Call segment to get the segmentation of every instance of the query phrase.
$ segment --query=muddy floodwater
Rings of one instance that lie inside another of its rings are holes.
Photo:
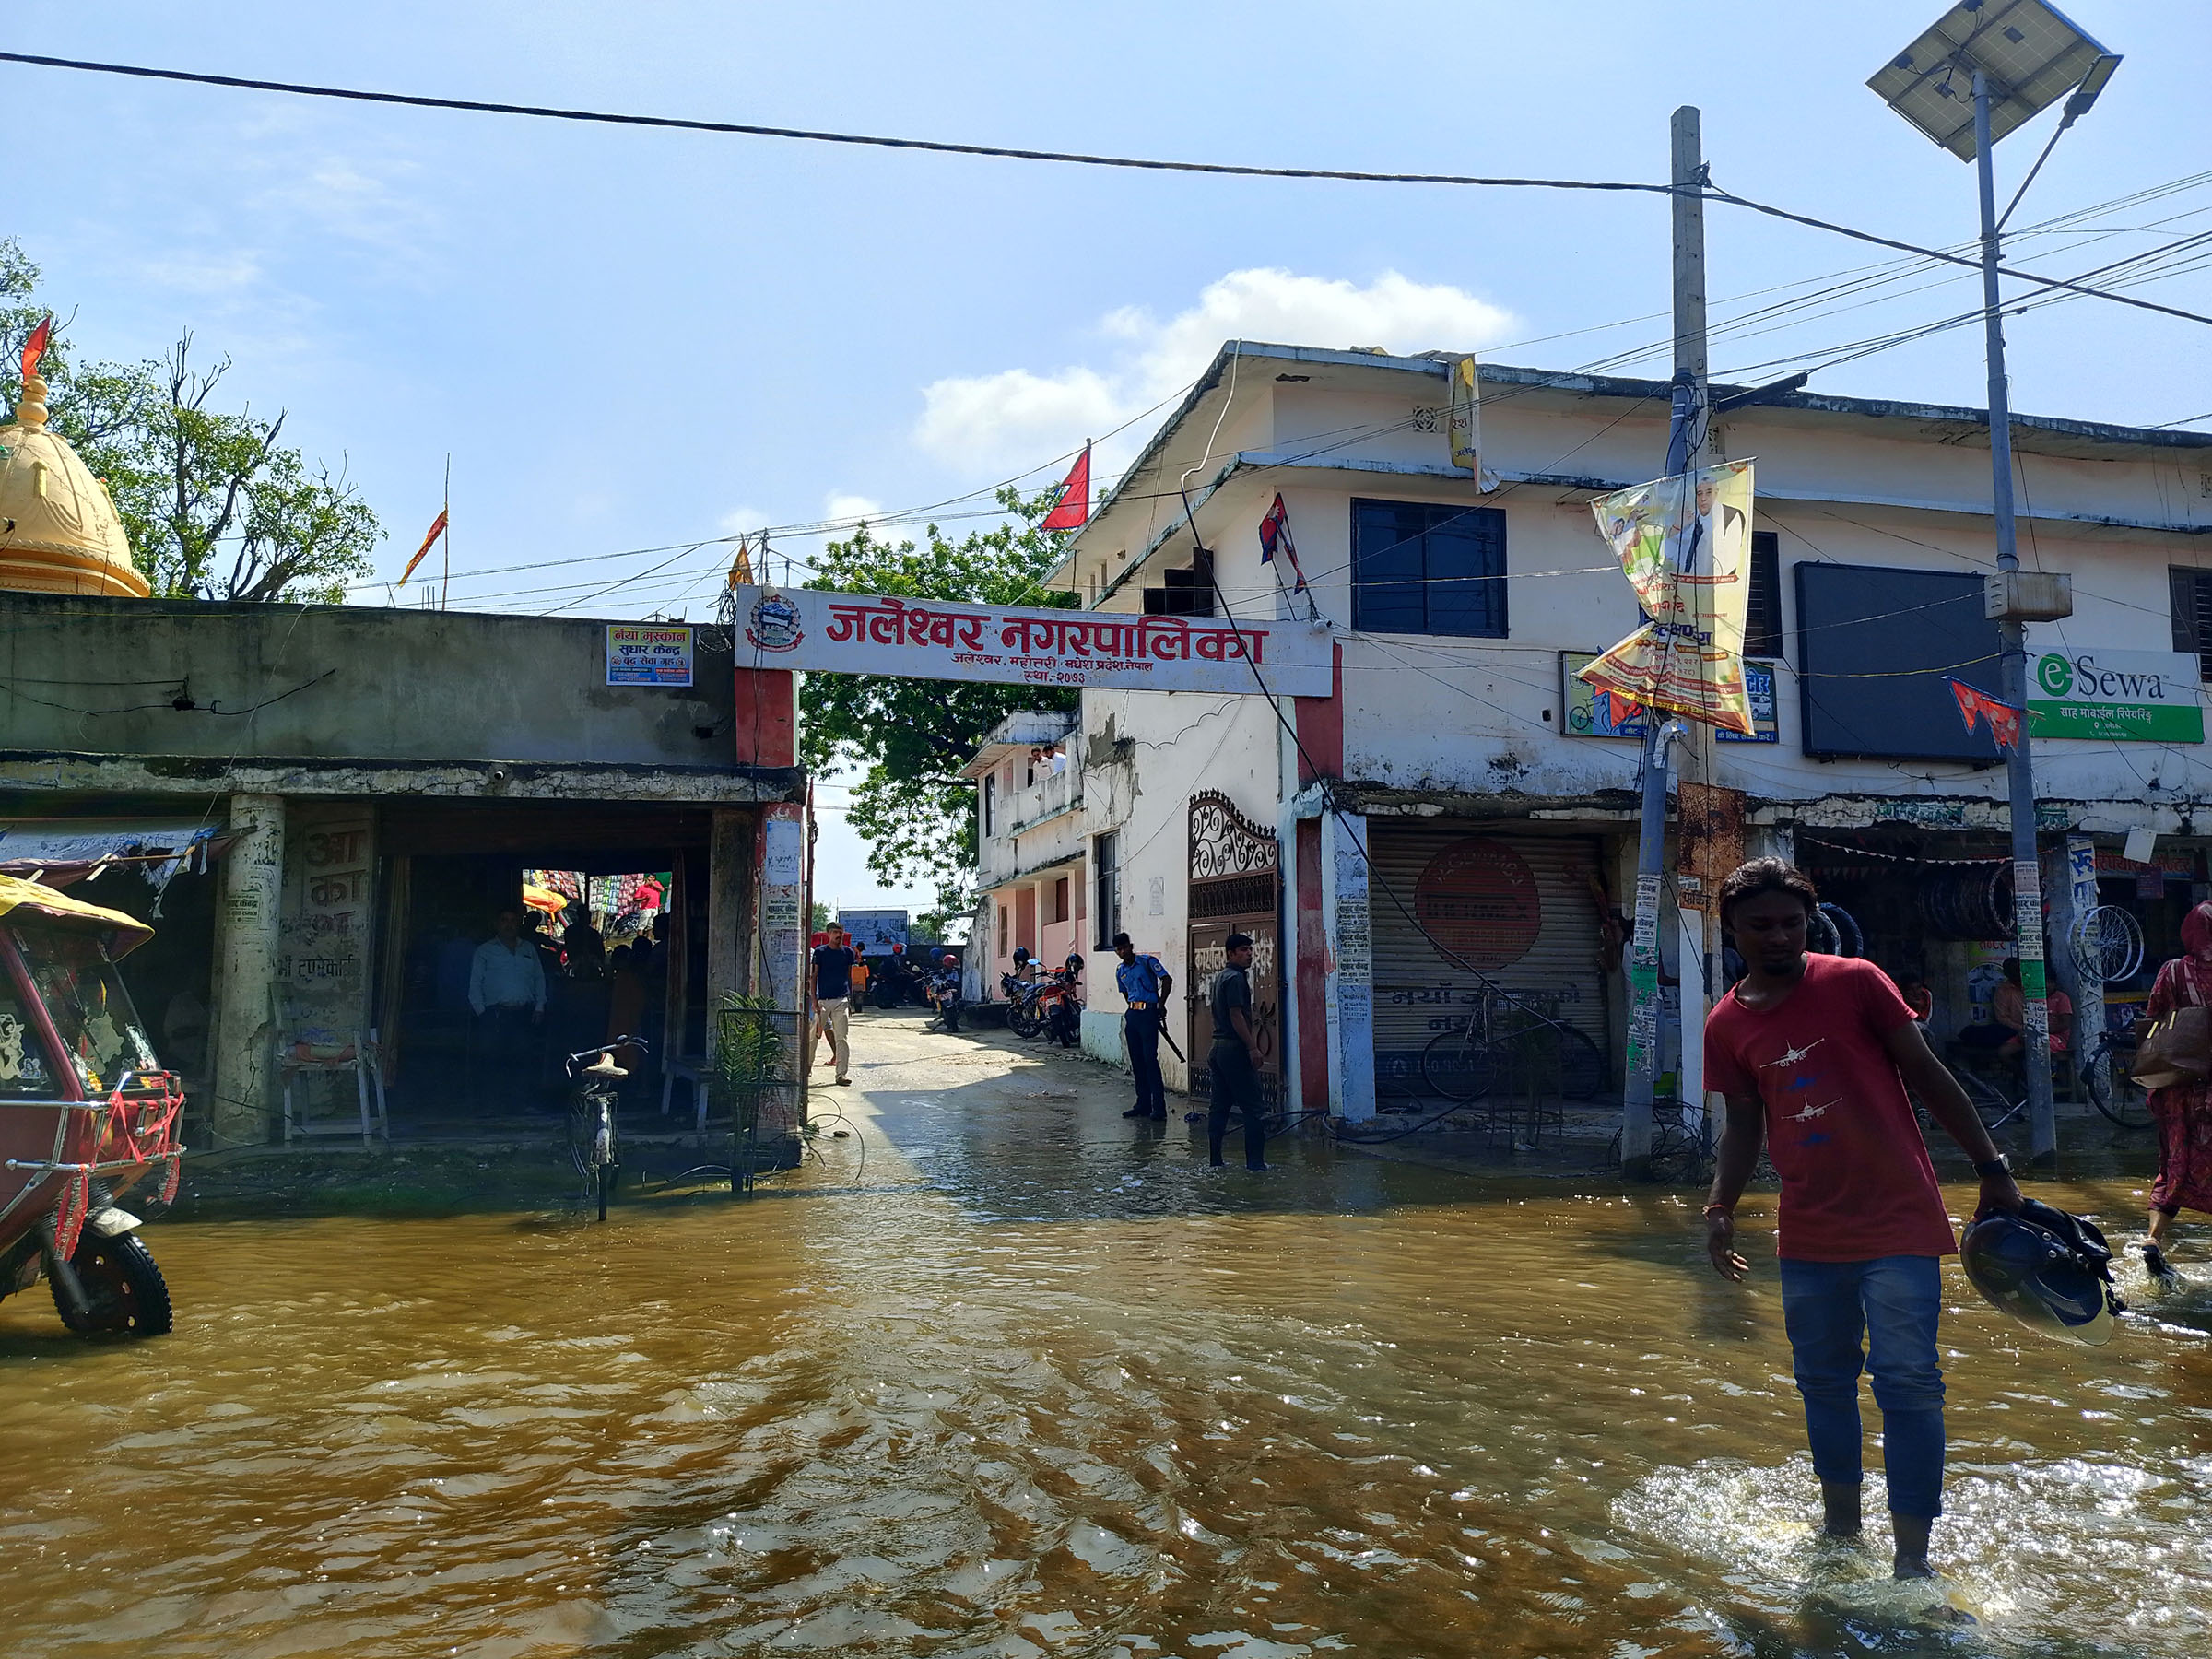
[[[1249,1659],[1305,1655],[1940,1653],[2206,1655],[2212,1636],[2212,1271],[2203,1266],[2099,1352],[2018,1337],[1947,1267],[1951,1473],[1936,1550],[1948,1594],[1888,1584],[1886,1518],[1860,1551],[1820,1545],[1764,1221],[1752,1223],[1755,1283],[1732,1288],[1703,1266],[1692,1195],[1620,1196],[1595,1181],[1489,1182],[1300,1142],[1265,1180],[1204,1171],[1184,1131],[1122,1123],[1104,1073],[877,1030],[843,1105],[862,1131],[747,1202],[625,1199],[604,1227],[565,1212],[157,1224],[147,1234],[178,1297],[177,1334],[138,1346],[88,1346],[64,1335],[42,1291],[0,1304],[0,1619],[9,1655],[1050,1654]],[[2140,1182],[2112,1178],[2070,1188],[2070,1204],[2132,1230]],[[2183,1230],[2183,1260],[2212,1255],[2212,1229]]]

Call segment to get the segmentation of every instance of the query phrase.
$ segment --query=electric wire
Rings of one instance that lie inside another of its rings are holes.
[[[376,91],[0,51],[0,61],[82,72],[340,100],[606,124],[665,129],[1148,171],[1363,182],[1676,195],[1677,185],[1635,182],[1298,168],[1165,159],[971,144],[840,132]],[[1978,268],[1978,261],[1760,202],[1706,183],[1699,190],[1703,198],[1904,253]],[[2002,274],[2052,288],[2068,288],[2188,321],[2212,324],[2212,317],[2000,266]]]

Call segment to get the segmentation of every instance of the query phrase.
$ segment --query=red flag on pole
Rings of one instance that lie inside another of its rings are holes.
[[[1081,528],[1088,522],[1089,499],[1090,445],[1088,441],[1064,481],[1055,507],[1038,527],[1044,530],[1073,530]]]
[[[1290,530],[1286,506],[1278,491],[1269,511],[1261,521],[1259,531],[1263,563],[1272,562],[1279,550],[1290,566],[1295,577],[1294,593],[1306,593],[1308,583],[1299,561]]]
[[[397,584],[402,586],[448,528],[448,512],[442,509],[430,527],[416,555],[409,560]]]
[[[23,343],[20,357],[21,378],[27,382],[34,374],[51,338],[53,318],[49,313]]]
[[[1973,733],[1979,720],[1986,720],[1993,738],[1999,747],[2017,748],[2021,741],[2022,711],[1952,677],[1947,676],[1967,730]]]

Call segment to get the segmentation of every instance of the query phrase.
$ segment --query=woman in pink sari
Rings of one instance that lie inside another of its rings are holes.
[[[2212,1213],[2212,1081],[2199,1081],[2149,1091],[2148,1101],[2159,1135],[2159,1174],[2151,1189],[2148,1238],[2143,1249],[2147,1270],[2161,1279],[2172,1277],[2162,1250],[2177,1212],[2183,1208]],[[2161,965],[2145,1011],[2152,1019],[2188,1005],[2212,1006],[2212,900],[2196,905],[2180,926],[2185,954]]]

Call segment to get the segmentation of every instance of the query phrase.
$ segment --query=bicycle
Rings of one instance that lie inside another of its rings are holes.
[[[2099,1037],[2080,1069],[2092,1106],[2121,1130],[2147,1128],[2153,1121],[2147,1103],[2147,1091],[2129,1075],[2138,1044],[2132,1031],[2107,1032]]]
[[[573,1085],[567,1119],[570,1157],[579,1171],[586,1202],[596,1196],[598,1220],[605,1221],[618,1163],[618,1144],[615,1107],[618,1083],[630,1074],[614,1062],[613,1054],[623,1047],[647,1048],[645,1040],[623,1035],[602,1046],[566,1056],[565,1069]]]
[[[1594,1042],[1576,1028],[1505,1002],[1495,987],[1485,987],[1477,1008],[1432,1037],[1422,1052],[1421,1071],[1431,1090],[1443,1098],[1467,1104],[1530,1081],[1556,1079],[1559,1095],[1584,1102],[1603,1093],[1607,1078],[1606,1062]]]

